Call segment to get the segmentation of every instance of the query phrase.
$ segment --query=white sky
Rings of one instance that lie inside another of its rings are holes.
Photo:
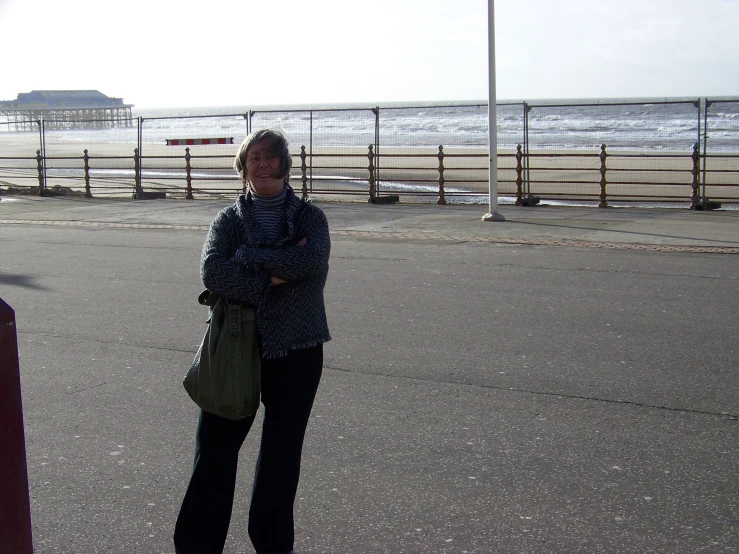
[[[13,100],[18,93],[39,89],[96,89],[141,107],[221,106],[483,100],[487,98],[487,0],[173,0],[63,0],[0,0],[0,100]],[[739,95],[739,0],[496,0],[497,100],[559,98],[720,96]]]

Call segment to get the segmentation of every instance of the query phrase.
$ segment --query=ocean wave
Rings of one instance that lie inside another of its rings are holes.
[[[487,107],[483,105],[411,108],[382,108],[378,119],[370,109],[303,112],[258,111],[252,116],[251,128],[278,127],[285,131],[293,144],[324,146],[364,146],[375,143],[375,125],[379,120],[379,144],[391,146],[485,146],[487,142]],[[529,139],[532,144],[556,147],[587,148],[601,144],[682,151],[698,139],[698,110],[689,101],[681,104],[648,102],[641,105],[610,105],[604,104],[559,106],[535,105],[529,111]],[[247,135],[246,109],[241,112],[219,113],[217,108],[200,107],[143,112],[142,139],[144,144],[165,144],[166,139],[179,138],[232,137],[237,144]],[[138,140],[138,127],[104,129],[46,130],[47,146],[56,142],[129,144],[133,150]],[[718,137],[721,148],[739,149],[739,102],[716,102],[708,109],[708,130]],[[507,146],[523,143],[523,104],[499,105],[497,127],[499,144]],[[0,134],[10,132],[0,119]]]

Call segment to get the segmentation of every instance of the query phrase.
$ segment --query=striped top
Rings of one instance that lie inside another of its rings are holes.
[[[285,202],[287,194],[287,188],[283,187],[281,191],[274,195],[262,195],[251,190],[251,194],[254,202],[252,214],[266,236],[271,240],[277,241],[282,238],[283,225],[285,218]]]

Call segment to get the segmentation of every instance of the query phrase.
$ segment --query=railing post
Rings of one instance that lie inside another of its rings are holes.
[[[83,160],[84,158],[85,192],[85,198],[92,198],[91,190],[90,186],[89,163],[89,156],[88,151],[86,148],[84,151],[84,155]]]
[[[301,161],[301,172],[302,192],[302,196],[305,201],[308,196],[307,181],[307,166],[306,161],[307,155],[305,146],[301,144],[301,151],[300,155]]]
[[[436,204],[442,205],[446,205],[444,183],[445,185],[444,173],[444,169],[445,171],[443,160],[444,158],[443,145],[439,145],[438,149],[439,149],[438,157],[439,161],[438,172],[439,170],[439,198]]]
[[[700,201],[699,189],[700,187],[699,177],[700,173],[700,146],[699,142],[695,142],[693,146],[693,151],[691,157],[693,162],[692,171],[692,181],[691,185],[692,189],[691,200],[691,208],[694,208]]]
[[[369,144],[368,149],[368,157],[369,163],[368,167],[369,175],[369,198],[368,202],[372,203],[376,199],[375,178],[375,174],[374,157],[373,146]]]
[[[141,191],[142,193],[141,183],[140,160],[139,149],[135,147],[134,152],[134,162],[135,184],[135,188],[134,199],[141,198]]]
[[[191,161],[190,148],[186,147],[185,151],[186,171],[186,199],[194,199],[192,192],[192,183],[191,164],[190,159]]]
[[[380,141],[380,107],[377,106],[371,109],[371,110],[375,116],[375,132],[374,136],[375,152],[374,162],[375,168],[375,197],[379,189],[379,184],[381,176],[380,166],[382,161],[379,159]]]
[[[14,311],[0,298],[0,443],[2,450],[0,457],[0,537],[3,552],[18,554],[33,554],[32,534],[28,478],[24,431],[17,337]]]
[[[523,183],[523,169],[522,158],[523,160],[522,144],[517,144],[517,150],[515,155],[516,159],[516,193],[516,197],[515,206],[521,206],[522,203],[523,193],[522,187]]]
[[[45,196],[47,191],[47,156],[45,136],[45,121],[42,117],[38,122],[40,130],[41,143],[40,144],[40,152],[41,158],[40,177],[41,183],[39,196]]]
[[[44,186],[43,163],[43,159],[41,154],[41,150],[37,150],[37,166],[39,186],[38,191],[38,196],[44,196]]]
[[[600,199],[599,208],[606,208],[608,207],[606,191],[606,160],[608,155],[606,151],[606,145],[601,143],[601,151],[599,155],[601,161],[600,170],[601,175],[600,184]]]

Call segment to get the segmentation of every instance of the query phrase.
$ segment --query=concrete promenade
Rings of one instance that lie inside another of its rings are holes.
[[[300,553],[727,553],[739,552],[739,212],[501,206],[506,223],[482,223],[485,207],[321,203],[332,229],[332,254],[326,301],[333,341],[326,345],[324,373],[307,436],[296,509],[296,550]],[[172,553],[171,532],[191,468],[197,412],[180,384],[205,330],[206,311],[197,304],[200,250],[209,222],[228,201],[140,201],[60,198],[4,197],[0,201],[0,296],[16,311],[35,549],[40,553]],[[258,423],[244,445],[227,553],[253,553],[246,530],[250,486],[259,437]]]

